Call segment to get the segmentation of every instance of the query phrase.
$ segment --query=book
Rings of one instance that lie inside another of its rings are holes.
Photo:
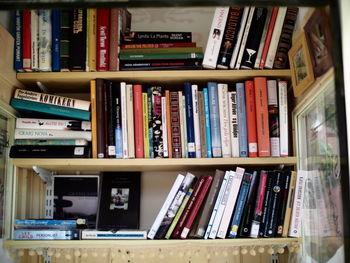
[[[173,42],[175,43],[149,43],[129,44],[121,44],[120,48],[125,51],[125,49],[154,49],[167,48],[171,48],[196,47],[196,42],[177,42],[179,43]]]
[[[233,90],[228,92],[228,97],[229,115],[230,133],[231,149],[231,153],[232,157],[239,157],[240,153],[239,152],[239,144],[238,123],[237,102],[237,97],[236,86],[231,89]]]
[[[162,158],[164,153],[163,152],[163,141],[162,120],[162,109],[161,105],[162,89],[160,86],[155,86],[151,88],[152,96],[152,127],[153,135],[153,148],[154,158]]]
[[[296,184],[297,174],[295,171],[291,171],[290,182],[288,193],[287,201],[286,205],[284,218],[283,225],[282,233],[279,232],[281,231],[278,231],[277,236],[287,237],[288,235],[289,228],[292,210],[294,201],[295,193],[295,188]]]
[[[182,110],[180,107],[180,123],[183,125],[180,125],[181,132],[181,136],[182,154],[183,158],[188,158],[188,153],[187,126],[186,110],[187,110],[186,106],[186,102],[185,97],[182,93],[182,91],[179,91],[179,105],[182,106]]]
[[[138,172],[103,172],[101,175],[101,189],[99,197],[99,205],[97,223],[97,228],[101,230],[110,229],[116,230],[123,229],[139,229],[140,207],[140,188],[141,174]]]
[[[279,108],[278,104],[277,85],[277,81],[275,80],[267,80],[268,105],[269,132],[270,138],[270,144],[271,156],[274,157],[279,157],[280,155],[280,134],[279,125],[280,127],[279,118]]]
[[[148,93],[144,92],[142,94],[142,103],[143,121],[143,125],[144,151],[144,158],[148,158],[150,157],[149,142],[149,129],[148,124],[149,126],[148,113],[148,109],[147,94]]]
[[[71,23],[72,10],[61,10],[60,25],[60,71],[62,72],[66,72],[70,70],[69,65],[70,67],[70,51],[71,29]]]
[[[87,229],[83,229],[81,232],[81,239],[84,240],[142,240],[147,239],[147,231],[145,230],[137,230],[129,229],[123,230],[125,229],[117,230],[99,230]]]
[[[105,100],[105,92],[106,94],[105,87],[105,83],[104,79],[96,79],[96,112],[97,132],[96,130],[97,136],[97,158],[106,158],[107,156],[106,146],[107,136],[105,126],[107,121],[106,119],[105,110],[105,106],[107,102]]]
[[[121,86],[119,82],[112,82],[112,96],[114,101],[112,104],[115,108],[114,113],[115,111],[115,117],[114,115],[115,121],[114,120],[115,127],[114,125],[115,140],[116,158],[123,158],[123,142],[122,125],[121,100]]]
[[[161,70],[184,69],[202,69],[201,63],[203,59],[158,59],[156,60],[126,60],[120,61],[120,70]]]
[[[83,219],[71,220],[65,220],[45,219],[15,219],[14,222],[14,228],[17,229],[29,229],[36,228],[41,229],[45,228],[56,229],[72,229],[77,228],[77,224]]]
[[[128,138],[127,119],[127,107],[126,88],[126,83],[124,82],[120,82],[120,92],[121,110],[120,108],[121,113],[121,117],[122,123],[121,122],[122,134],[122,152],[123,158],[128,158]]]
[[[231,148],[230,133],[229,116],[228,95],[228,84],[218,83],[218,95],[220,123],[221,138],[222,156],[223,158],[227,158],[231,157]]]
[[[60,52],[61,44],[60,46],[61,39],[60,32],[60,28],[61,10],[53,9],[52,12],[52,19],[51,17],[52,25],[52,37],[51,35],[52,41],[52,71],[55,72],[59,72],[61,68],[60,61]]]
[[[108,71],[109,69],[109,45],[110,37],[109,33],[110,29],[110,11],[112,10],[105,8],[98,8],[97,11],[97,32],[96,36],[97,42],[96,46],[97,52],[96,58],[97,66],[96,65],[97,71]]]
[[[97,45],[96,47],[97,41],[97,9],[95,8],[88,8],[87,11],[87,70],[90,71],[96,71],[97,69],[97,63],[96,59],[97,51]]]
[[[201,157],[204,158],[208,158],[207,153],[207,147],[206,128],[205,119],[204,100],[204,96],[203,91],[198,91],[198,102],[199,122],[200,135],[201,145]]]
[[[97,135],[97,114],[96,95],[96,82],[98,82],[94,79],[92,80],[90,80],[90,90],[91,110],[91,121],[92,141],[91,145],[92,151],[92,158],[98,158],[97,141],[98,140]]]
[[[247,131],[246,111],[245,96],[245,90],[244,83],[236,83],[237,103],[238,128],[239,144],[239,157],[248,157],[248,150]]]
[[[172,134],[171,121],[172,123],[171,116],[171,105],[170,92],[169,90],[165,90],[165,99],[166,107],[165,112],[166,124],[167,140],[168,156],[169,158],[173,158],[173,153],[172,138]]]
[[[39,22],[39,10],[30,10],[31,18],[30,26],[31,40],[31,67],[32,71],[39,71]]]
[[[280,140],[280,156],[283,157],[289,156],[289,135],[288,128],[289,130],[288,117],[288,107],[287,82],[285,81],[278,81],[278,100],[279,108]]]
[[[9,153],[10,158],[90,158],[90,146],[71,146],[67,145],[63,146],[59,145],[12,145],[10,151],[10,155]]]
[[[184,85],[185,102],[186,106],[186,114],[187,134],[187,139],[188,157],[191,158],[195,158],[196,156],[195,140],[194,123],[193,112],[192,91],[192,87],[191,83],[186,82]]]
[[[153,109],[152,96],[152,92],[151,88],[148,88],[147,91],[147,97],[148,115],[148,122],[149,140],[149,156],[150,158],[154,158],[153,143],[153,121],[152,123],[153,115]]]
[[[195,54],[199,54],[203,53],[203,51],[202,47],[171,47],[169,48],[143,48],[125,49],[121,49],[120,51],[120,55],[134,55],[138,56],[138,55],[142,56],[148,54],[164,54],[162,55],[171,54],[189,54],[193,53]]]
[[[14,134],[14,139],[84,139],[88,141],[91,141],[91,131],[87,131],[65,130],[44,130],[38,129],[20,128],[16,128]]]
[[[206,134],[205,136],[206,140],[206,144],[207,158],[212,158],[212,152],[211,133],[210,117],[209,106],[209,101],[208,88],[203,88],[204,109],[205,119],[205,128]]]
[[[164,60],[169,59],[202,59],[203,57],[203,53],[193,52],[189,53],[185,52],[187,53],[155,53],[135,54],[120,54],[119,57],[120,60],[137,60],[141,61],[146,60],[156,60],[160,59]]]
[[[133,84],[126,84],[126,112],[127,130],[128,138],[127,136],[128,152],[128,158],[135,158],[135,138],[134,133],[135,135],[134,128],[134,109],[133,102],[134,104],[133,95]]]
[[[14,51],[14,70],[19,71],[23,71],[23,55],[22,57],[23,51],[23,11],[21,10],[16,10],[15,13],[15,25],[14,36],[15,40]]]
[[[16,229],[18,230],[14,230],[13,237],[14,240],[75,240],[79,239],[79,231],[77,230],[37,230],[29,229],[31,230],[23,229]]]
[[[181,137],[181,135],[182,137],[180,125],[181,127],[180,116],[180,111],[181,109],[179,105],[179,99],[178,92],[174,91],[170,91],[170,115],[171,131],[172,153],[173,158],[181,158],[182,156],[182,148]]]
[[[162,129],[163,147],[163,157],[167,158],[169,157],[168,142],[167,122],[167,108],[166,97],[164,96],[161,97],[162,116]],[[170,141],[170,138],[169,139]]]
[[[13,98],[21,100],[33,101],[38,103],[55,105],[61,107],[65,107],[74,109],[78,109],[88,111],[90,108],[90,101],[88,101],[77,99],[66,97],[45,93],[41,93],[22,89],[16,89]]]
[[[23,61],[23,70],[26,71],[31,71],[31,21],[31,11],[29,10],[24,10],[22,11],[23,17],[22,22],[22,26],[23,40],[22,38],[23,51],[22,55]]]
[[[180,187],[183,180],[184,180],[185,176],[178,174],[175,181],[172,186],[163,204],[148,233],[147,237],[150,239],[154,239],[155,236],[160,226],[163,219],[171,204],[175,197],[177,192]]]
[[[210,30],[206,48],[205,51],[202,65],[205,68],[212,69],[216,68],[218,58],[220,50],[221,43],[223,38],[225,27],[229,11],[229,7],[216,7]]]
[[[14,144],[17,145],[74,145],[79,146],[79,145],[83,146],[87,146],[89,143],[87,140],[83,139],[15,139]]]
[[[192,42],[192,33],[190,32],[164,32],[158,31],[160,32],[154,31],[133,31],[128,34],[123,36],[121,40],[121,44],[136,44],[161,43],[177,43],[188,42],[188,43]]]
[[[212,154],[213,158],[222,157],[221,137],[220,124],[219,104],[218,97],[218,86],[216,82],[208,82],[208,96],[209,102],[210,122],[211,140],[212,150]]]
[[[247,130],[248,152],[248,156],[251,157],[257,157],[258,155],[258,143],[257,130],[256,109],[256,104],[255,95],[254,82],[249,80],[250,81],[245,81],[245,92],[246,108]]]
[[[49,119],[45,119],[25,118],[17,118],[16,121],[16,128],[29,129],[40,129],[45,130],[43,129],[58,130],[72,130],[91,131],[91,122],[87,121],[73,120],[69,120]]]
[[[121,17],[119,8],[111,8],[110,10],[109,39],[109,63],[108,61],[110,71],[118,71],[119,69],[119,59],[118,57],[120,53],[120,46],[119,48],[120,39]]]
[[[86,25],[87,13],[86,9],[82,8],[73,9],[71,19],[71,31],[69,47],[69,69],[72,71],[86,71],[86,48],[87,42],[86,33],[87,35],[86,29]]]
[[[111,158],[116,158],[116,138],[115,136],[116,118],[115,93],[112,81],[108,80],[105,80],[105,95],[104,93],[105,99],[104,108],[105,114],[104,112],[106,124],[105,128],[107,133],[106,140],[106,157]]]
[[[48,104],[36,102],[20,99],[12,98],[10,104],[11,106],[21,111],[31,113],[30,115],[32,116],[32,113],[41,113],[39,114],[43,116],[45,115],[49,116],[54,115],[58,117],[69,118],[89,121],[90,119],[90,113],[89,111],[64,107]]]
[[[39,10],[38,23],[39,24],[38,33],[39,48],[38,51],[38,69],[41,71],[51,71],[52,69],[52,59],[51,55],[52,51],[52,29],[51,14],[51,10],[50,10],[44,9],[46,10]]]
[[[284,175],[284,181],[282,186],[283,190],[283,194],[280,203],[281,201],[280,206],[277,214],[276,227],[275,236],[277,236],[281,237],[282,235],[284,224],[285,217],[288,204],[287,202],[288,200],[289,189],[291,181],[291,176],[292,172],[290,171],[283,171]]]
[[[268,224],[271,217],[272,212],[272,208],[273,198],[272,196],[275,184],[276,184],[278,177],[278,173],[274,171],[267,171],[266,189],[265,190],[264,197],[264,201],[261,220],[260,224],[259,233],[258,237],[266,237],[267,235]]]
[[[142,100],[142,85],[138,84],[134,84],[136,85],[133,85],[133,95],[134,103],[134,120],[135,140],[135,157],[138,158],[144,158],[144,154],[143,135],[143,131]]]
[[[195,157],[197,158],[201,158],[201,142],[200,131],[199,112],[198,92],[198,85],[194,84],[192,84],[191,88],[192,92],[191,97],[192,95],[192,99],[193,119],[194,129],[195,149]]]

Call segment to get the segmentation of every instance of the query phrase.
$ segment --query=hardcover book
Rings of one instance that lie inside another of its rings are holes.
[[[87,11],[87,67],[87,71],[96,71],[97,62],[96,61],[96,52],[97,48],[96,44],[97,40],[97,9],[95,8],[88,8]]]
[[[10,151],[10,155],[9,153],[10,158],[90,158],[90,146],[80,146],[64,145],[66,146],[58,145],[12,145]]]
[[[278,100],[277,89],[277,81],[275,80],[267,80],[268,103],[268,116],[269,122],[270,140],[271,156],[275,157],[279,157],[280,155],[280,133],[279,112]]]
[[[178,92],[174,91],[170,91],[170,114],[171,132],[172,150],[172,154],[173,158],[181,158],[182,156],[182,152],[181,135],[182,137],[180,126],[181,126],[180,119],[180,112],[181,108],[179,106],[179,101]]]
[[[292,210],[294,202],[295,192],[296,181],[297,177],[297,173],[294,171],[291,172],[290,181],[290,185],[289,185],[287,201],[285,211],[285,215],[283,225],[282,234],[279,233],[279,230],[278,232],[278,236],[287,237],[288,235],[289,228]]]
[[[87,140],[83,139],[15,139],[14,144],[17,145],[74,145],[78,146],[79,145],[86,146],[90,143]]]
[[[277,214],[276,227],[275,236],[282,236],[284,225],[284,223],[286,212],[288,205],[287,200],[288,202],[289,193],[289,189],[291,181],[291,171],[283,171],[284,175],[284,181],[282,186],[283,192],[279,209]]]
[[[156,86],[151,88],[152,96],[152,120],[153,142],[153,146],[154,158],[162,158],[164,153],[163,152],[163,141],[162,120],[162,109],[161,105],[162,89],[160,86]]]
[[[96,111],[97,133],[97,158],[105,158],[107,157],[106,153],[107,131],[105,130],[105,126],[106,122],[107,122],[104,108],[106,103],[108,103],[104,100],[105,98],[105,92],[106,87],[104,79],[96,79]]]
[[[198,100],[199,118],[200,133],[201,147],[201,157],[204,158],[208,158],[207,151],[207,147],[206,128],[205,119],[204,100],[204,96],[203,91],[198,91]]]
[[[14,134],[14,138],[17,139],[84,139],[88,141],[91,141],[91,131],[81,131],[67,130],[69,131],[63,130],[53,130],[31,129],[25,129],[16,128]]]
[[[162,128],[163,146],[163,157],[168,158],[169,156],[168,141],[168,137],[167,124],[169,120],[167,120],[167,106],[166,97],[164,96],[161,97],[162,116]],[[170,141],[170,138],[169,139]]]
[[[116,138],[115,136],[116,118],[115,93],[112,81],[108,80],[105,80],[106,87],[104,108],[106,121],[107,140],[106,141],[106,157],[112,158],[116,158]]]
[[[38,71],[39,69],[39,20],[39,10],[30,10],[30,17],[31,21],[30,23],[31,43],[31,67],[32,71]]]
[[[153,31],[155,32],[149,31],[133,31],[128,34],[124,35],[121,42],[123,44],[127,44],[131,43],[134,44],[159,43],[167,43],[188,42],[192,42],[192,33],[190,32],[159,32]]]
[[[111,8],[110,11],[110,26],[109,24],[110,29],[109,34],[110,32],[109,39],[109,70],[112,71],[118,71],[119,69],[119,59],[118,57],[120,53],[120,46],[119,48],[120,40],[120,30],[121,26],[120,9],[118,8]]]
[[[193,53],[198,54],[203,53],[203,51],[202,47],[176,47],[164,48],[160,48],[154,47],[156,48],[143,48],[125,49],[121,49],[120,52],[121,55],[140,55],[142,56],[146,54],[170,54],[168,53],[175,54],[184,54],[189,53],[187,54]]]
[[[15,39],[14,54],[14,69],[17,71],[23,71],[23,56],[22,58],[23,50],[23,11],[21,10],[16,10],[15,13],[15,31],[14,35]]]
[[[110,29],[110,9],[104,8],[101,8],[97,9],[97,35],[96,33],[97,42],[96,46],[97,50],[97,71],[108,71],[109,69],[109,45],[110,37],[109,33]]]
[[[144,158],[143,130],[143,126],[142,105],[142,87],[139,83],[133,86],[134,97],[133,95],[134,101],[134,116],[135,136],[135,157],[138,158]]]
[[[208,88],[203,88],[204,109],[205,119],[205,126],[206,134],[205,136],[206,140],[206,144],[207,158],[212,158],[212,151],[211,132],[210,116],[209,107],[209,101]]]
[[[86,221],[82,219],[72,220],[65,220],[45,219],[17,219],[15,220],[14,221],[14,228],[17,229],[42,228],[59,229],[63,230],[64,229],[72,229],[77,228],[77,225],[79,221]]]
[[[135,54],[120,54],[119,57],[120,60],[138,60],[142,61],[147,60],[155,60],[164,59],[162,60],[171,59],[202,59],[203,57],[203,53],[193,52],[187,52],[185,53],[155,53]]]
[[[245,91],[246,109],[247,129],[248,149],[248,153],[249,157],[257,157],[258,155],[258,142],[257,131],[256,110],[256,103],[255,99],[254,82],[252,81],[245,81]]]
[[[288,107],[287,82],[285,81],[278,81],[278,93],[279,113],[280,135],[280,156],[284,157],[289,156],[289,135],[288,128],[289,130],[288,117]]]
[[[200,130],[199,111],[198,92],[198,85],[192,84],[191,88],[192,92],[192,99],[193,107],[192,105],[193,111],[193,115],[194,131],[195,137],[194,135],[195,141],[195,154],[196,158],[201,158],[201,143]]]
[[[144,147],[144,158],[148,158],[150,157],[149,142],[149,131],[148,108],[148,104],[147,100],[148,100],[146,91],[145,93],[144,91],[142,94],[142,103],[143,121],[143,129]]]
[[[185,102],[186,106],[186,114],[187,134],[187,139],[188,157],[191,158],[196,158],[195,140],[194,123],[193,112],[192,91],[192,87],[191,83],[185,82],[184,85]]]
[[[135,141],[134,120],[134,107],[133,102],[134,104],[133,97],[133,84],[126,84],[126,102],[127,120],[127,130],[128,138],[127,136],[128,152],[128,158],[135,158]]]
[[[203,59],[199,59],[192,58],[188,59],[166,59],[144,60],[124,60],[120,61],[120,70],[172,70],[176,69],[181,70],[187,70],[187,69],[191,70],[202,69],[201,63]]]
[[[22,28],[23,38],[23,55],[22,53],[23,61],[23,70],[26,71],[31,71],[31,22],[31,11],[29,10],[23,10]]]
[[[150,49],[169,48],[173,48],[192,47],[196,47],[196,43],[194,42],[177,42],[179,43],[173,42],[175,43],[149,43],[131,44],[122,44],[121,46],[121,50],[130,49]]]

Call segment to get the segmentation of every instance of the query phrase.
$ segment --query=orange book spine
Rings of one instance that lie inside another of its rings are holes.
[[[267,88],[267,82],[265,77],[255,77],[254,80],[255,97],[256,105],[256,118],[257,126],[258,148],[258,157],[266,157],[270,156],[270,139],[269,132],[268,111]]]
[[[91,121],[92,139],[92,158],[97,158],[97,132],[96,113],[96,80],[91,80],[90,83],[90,89],[91,109]]]
[[[144,158],[144,151],[143,130],[143,120],[142,99],[142,85],[136,84],[134,85],[133,86],[133,91],[134,113],[134,127],[135,149],[135,157],[138,158]]]
[[[171,131],[171,124],[170,107],[170,92],[169,90],[165,90],[166,104],[166,111],[167,127],[168,145],[168,152],[169,158],[172,158],[172,148]]]
[[[255,103],[256,103],[255,99],[254,82],[252,81],[245,81],[245,85],[246,105],[246,109],[247,127],[248,131],[247,135],[248,143],[248,153],[249,157],[257,157],[258,155],[258,144],[257,131],[256,110]]]

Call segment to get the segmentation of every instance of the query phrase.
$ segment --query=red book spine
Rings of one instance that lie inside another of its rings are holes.
[[[175,158],[181,158],[182,156],[181,134],[180,114],[180,110],[178,92],[174,91],[173,91],[171,92],[170,93],[170,115],[171,129],[171,133],[172,153],[172,157]]]
[[[109,44],[110,14],[110,9],[102,8],[104,9],[98,9],[97,12],[97,70],[100,71],[108,71],[109,69]]]
[[[255,99],[254,82],[252,81],[245,81],[246,106],[247,127],[248,131],[248,149],[249,157],[257,157],[258,155],[258,148],[257,129],[256,114]]]
[[[132,44],[122,44],[121,47],[123,49],[128,49],[153,48],[161,48],[180,47],[196,47],[196,43],[194,42],[190,42],[188,43],[158,43]]]
[[[213,180],[213,176],[207,176],[203,185],[200,190],[198,198],[196,199],[193,207],[190,211],[188,217],[188,218],[185,224],[180,237],[183,239],[186,239],[192,227],[196,217],[206,196],[211,184]]]
[[[142,101],[142,86],[138,84],[134,84],[133,87],[134,110],[134,121],[135,151],[135,157],[138,158],[144,158],[144,151],[143,130],[143,122]]]
[[[26,71],[31,71],[31,29],[30,31],[31,25],[31,11],[29,10],[23,10],[22,30],[23,34],[23,52],[22,56],[23,60],[23,69]]]
[[[274,7],[272,13],[267,33],[266,38],[264,45],[259,66],[260,69],[263,69],[265,65],[265,63],[269,48],[273,32],[277,16],[279,8],[278,7]]]
[[[266,157],[270,156],[270,139],[269,132],[268,111],[267,88],[267,83],[265,77],[255,77],[254,80],[256,108],[257,135],[258,139],[258,157]]]
[[[119,69],[119,27],[120,27],[119,23],[119,19],[120,13],[118,8],[112,8],[110,12],[111,12],[110,17],[110,44],[109,49],[110,47],[109,53],[110,51],[109,58],[109,70],[112,71],[118,71]]]

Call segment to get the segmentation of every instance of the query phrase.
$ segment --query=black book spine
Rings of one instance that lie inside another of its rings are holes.
[[[61,11],[60,24],[60,61],[61,71],[69,71],[70,58],[70,54],[69,47],[70,49],[71,28],[71,21],[72,11],[67,10],[63,10]]]
[[[100,158],[105,158],[105,151],[106,153],[105,146],[105,138],[104,125],[105,121],[104,106],[104,91],[105,87],[104,80],[102,79],[96,79],[96,112],[97,134],[97,157]]]
[[[116,157],[116,153],[115,146],[116,145],[115,140],[115,125],[116,117],[115,119],[116,114],[115,97],[115,95],[113,91],[113,86],[112,81],[108,80],[106,80],[106,95],[107,103],[104,104],[107,106],[107,114],[108,120],[107,124],[108,132],[108,146],[107,151],[109,159],[110,158],[114,158]]]
[[[262,35],[267,15],[267,8],[255,8],[254,14],[253,16],[251,25],[243,55],[241,64],[241,68],[246,69],[253,69],[257,55]]]
[[[290,185],[291,175],[291,171],[283,171],[285,179],[284,180],[283,191],[283,195],[282,202],[278,211],[277,218],[277,224],[276,222],[277,227],[276,236],[281,237],[283,232],[284,222],[285,214],[287,206],[288,194]]]
[[[10,153],[10,158],[90,158],[90,146],[68,146],[46,145],[15,145],[11,146]]]
[[[78,8],[80,9],[74,9],[71,19],[71,36],[69,49],[70,59],[69,67],[71,71],[86,71],[86,43],[87,39],[86,36],[86,32],[87,16],[86,9]]]
[[[161,87],[157,86],[158,87],[153,87],[151,88],[152,94],[152,120],[153,142],[153,146],[154,158],[162,158],[163,156],[163,144],[162,123],[162,111],[161,98],[162,96],[161,91]]]
[[[188,42],[192,42],[192,33],[190,32],[137,32],[133,31],[128,35],[123,36],[121,40],[121,44],[140,43],[169,43]]]

